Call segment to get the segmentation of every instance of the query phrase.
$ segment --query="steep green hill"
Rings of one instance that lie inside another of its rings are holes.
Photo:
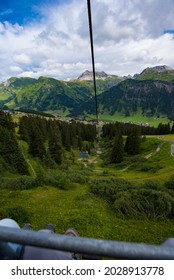
[[[8,79],[7,84],[7,86],[11,86],[15,88],[16,87],[20,87],[18,88],[24,87],[28,85],[32,85],[37,83],[37,79],[35,79],[27,77],[18,78],[14,77],[10,77],[12,78]]]
[[[93,84],[93,80],[75,80],[67,82],[63,81],[59,81],[55,79],[51,78],[41,77],[37,80],[38,79],[26,78],[17,78],[13,77],[8,80],[6,84],[1,84],[0,91],[0,107],[4,109],[15,109],[19,110],[21,109],[41,111],[67,111],[71,113],[71,111],[75,112],[75,115],[79,115],[79,109],[91,99],[94,93]],[[97,79],[97,93],[99,94],[108,89],[112,86],[118,84],[122,79],[116,76],[111,76],[107,75],[106,79]],[[71,115],[75,116],[73,113]]]
[[[7,99],[2,104],[7,106],[11,109],[30,109],[42,111],[56,110],[70,108],[68,109],[74,108],[82,102],[86,102],[92,95],[89,89],[79,84],[78,87],[74,85],[70,86],[68,83],[51,78],[40,77],[38,80],[26,78],[13,78],[9,80],[6,86],[1,90],[5,94],[8,90],[9,94]]]
[[[117,113],[126,117],[131,116],[135,114],[139,114],[145,116],[153,116],[158,117],[162,115],[168,116],[168,118],[173,119],[174,115],[174,83],[163,82],[150,80],[146,81],[142,81],[130,79],[128,79],[120,83],[101,94],[98,98],[100,113],[106,113],[111,114]],[[94,100],[91,100],[87,105],[86,103],[86,110],[89,114],[94,113],[95,107],[91,105],[94,104]],[[83,106],[81,110],[85,109]]]
[[[147,68],[138,76],[138,80],[156,80],[165,81],[169,82],[174,81],[174,70],[166,66],[155,66],[157,67]]]
[[[124,79],[120,77],[112,75],[108,75],[103,72],[98,72],[96,79],[99,109],[99,113],[104,115],[111,116],[115,114],[125,117],[138,116],[159,118],[161,116],[174,120],[174,70],[166,66],[158,66],[146,69],[134,79]],[[25,78],[11,78],[5,83],[0,83],[0,108],[7,109],[28,110],[32,110],[44,112],[49,112],[53,114],[61,113],[67,116],[76,117],[95,114],[95,103],[92,76],[91,71],[85,71],[78,79],[69,81],[60,81],[52,78],[40,77],[39,79]]]

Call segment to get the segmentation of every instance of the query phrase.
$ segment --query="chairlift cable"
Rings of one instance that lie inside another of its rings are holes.
[[[95,65],[94,52],[93,35],[92,20],[91,5],[90,0],[87,0],[88,13],[89,27],[90,39],[91,51],[92,61],[93,77],[94,90],[95,100],[96,115],[96,119],[97,127],[99,123],[98,108],[97,91],[96,82],[96,78]]]

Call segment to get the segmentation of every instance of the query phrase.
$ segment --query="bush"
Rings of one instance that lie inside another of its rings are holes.
[[[133,188],[132,187],[131,183],[125,180],[116,178],[118,179],[102,179],[104,180],[99,179],[91,180],[90,183],[89,182],[91,192],[101,197],[110,201],[110,202],[114,202],[116,198],[118,193],[121,191],[127,190],[131,188]]]
[[[154,167],[152,165],[146,164],[144,165],[142,165],[140,169],[140,171],[145,172],[149,172],[147,171],[153,170]]]
[[[165,182],[164,186],[168,189],[174,190],[174,176],[170,176],[172,177],[167,181]]]
[[[13,219],[18,223],[20,224],[29,222],[30,218],[30,216],[29,212],[22,207],[20,206],[14,206],[16,207],[7,208],[6,211],[6,217]]]
[[[5,179],[3,185],[4,188],[12,190],[22,190],[31,189],[35,187],[37,187],[37,181],[36,179],[29,176],[24,175],[24,176],[19,177],[11,179]]]
[[[124,216],[127,215],[125,216],[130,216],[130,215],[132,216],[134,211],[132,210],[134,210],[133,203],[131,196],[131,194],[127,192],[123,192],[120,194],[120,198],[119,196],[115,201],[113,205],[114,206],[114,210],[120,214]]]
[[[142,217],[149,218],[167,218],[172,219],[174,216],[174,197],[168,192],[157,182],[153,181],[149,181],[144,184],[139,186],[133,185],[129,182],[125,180],[116,178],[118,179],[98,179],[90,181],[90,188],[91,192],[101,197],[106,200],[112,205],[115,212],[119,215],[134,218],[138,218]]]
[[[72,172],[66,175],[68,176],[68,177],[71,182],[81,184],[85,184],[89,181],[89,177],[87,176],[86,175],[84,172]]]
[[[164,190],[165,192],[165,189],[161,187],[161,185],[156,181],[150,181],[152,180],[148,181],[141,186],[142,188],[146,189],[147,188],[153,190],[160,190],[160,191]]]
[[[154,218],[173,218],[174,210],[174,199],[168,194],[167,193],[156,190],[146,189],[135,189],[131,191],[133,192],[124,192],[120,193],[120,196],[115,201],[113,205],[115,210],[117,212],[130,217],[134,217],[141,218],[139,217]]]
[[[61,173],[58,175],[46,175],[44,178],[44,184],[49,185],[53,185],[51,186],[57,187],[61,189],[68,190],[70,187],[70,181],[68,177],[67,177],[65,173]]]
[[[2,174],[7,170],[9,170],[9,166],[8,165],[4,160],[0,154],[0,174]]]

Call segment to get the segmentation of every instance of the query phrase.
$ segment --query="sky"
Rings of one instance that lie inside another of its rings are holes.
[[[88,20],[87,5],[87,0],[0,0],[0,81],[5,81],[11,77],[28,77],[37,78],[41,76],[52,77],[61,80],[65,80],[78,77],[86,70],[92,70]],[[96,70],[120,76],[139,73],[148,67],[153,67],[159,65],[166,65],[174,68],[174,0],[91,0],[95,58]]]

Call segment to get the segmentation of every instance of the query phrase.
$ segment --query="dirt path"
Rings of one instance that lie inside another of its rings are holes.
[[[162,146],[165,142],[161,143],[157,148],[156,151],[153,152],[145,156],[146,159],[148,159],[154,155],[159,152]]]
[[[148,155],[144,156],[145,159],[149,159],[150,158],[160,151],[161,147],[167,142],[171,142],[171,155],[174,156],[174,141],[170,140],[166,140],[163,138],[159,136],[158,137],[159,140],[163,141],[157,148],[154,152],[149,153]],[[131,164],[125,168],[120,171],[124,172],[127,171],[130,166],[132,166],[132,164]]]
[[[83,158],[79,158],[78,160],[83,162],[85,168],[88,168],[86,167],[90,164],[94,164],[97,163],[96,158],[97,157],[92,157],[94,158],[89,158],[85,159],[85,162]]]
[[[33,164],[31,164],[29,159],[26,159],[27,162],[29,166],[32,171],[34,177],[36,177],[36,173],[32,165]]]

